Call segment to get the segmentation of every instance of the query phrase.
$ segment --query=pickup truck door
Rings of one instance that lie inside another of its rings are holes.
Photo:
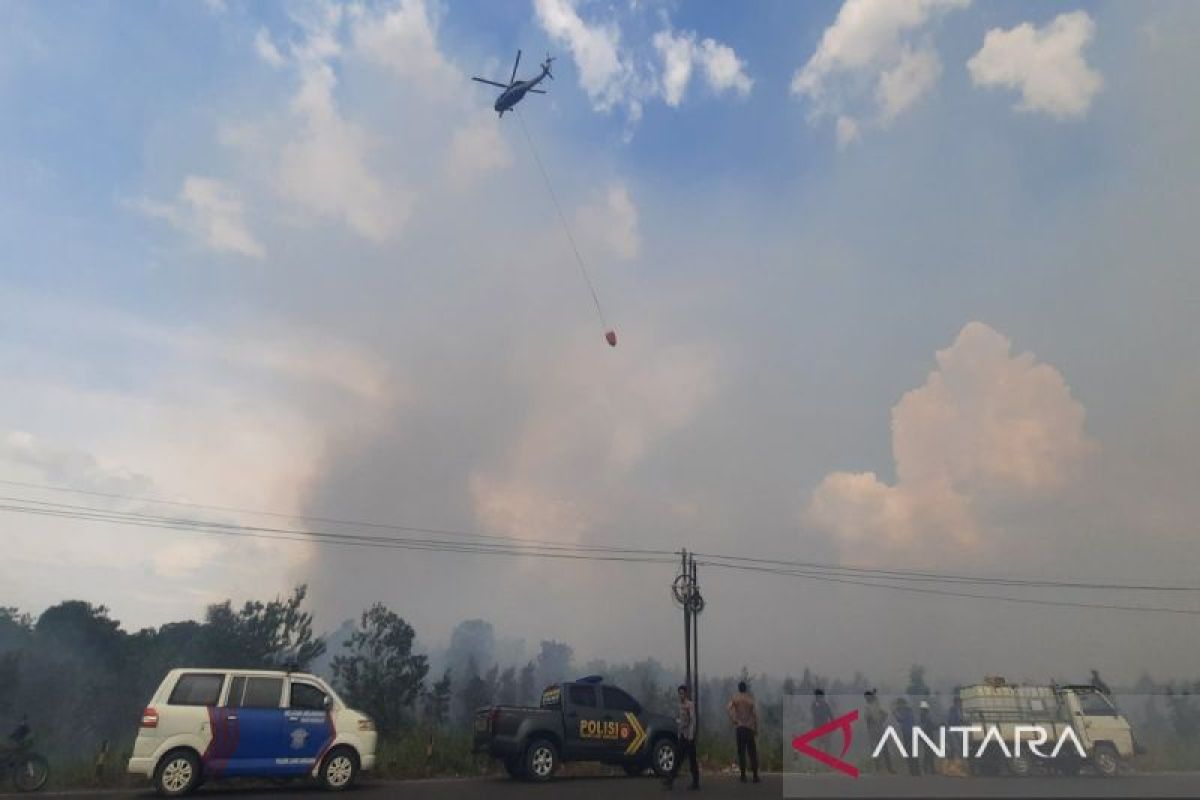
[[[569,684],[565,688],[563,702],[564,724],[564,745],[566,759],[588,760],[601,758],[605,754],[603,712],[599,705],[597,688],[593,684]]]
[[[612,723],[616,725],[618,735],[616,740],[609,742],[609,749],[614,757],[631,758],[639,756],[646,750],[647,735],[641,720],[642,709],[639,703],[621,689],[604,685],[601,689],[601,704],[604,710],[603,718],[606,724]]]

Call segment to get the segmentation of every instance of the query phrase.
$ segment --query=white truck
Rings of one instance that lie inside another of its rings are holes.
[[[1131,726],[1106,693],[1090,685],[1012,685],[999,678],[989,678],[984,683],[960,688],[957,695],[961,703],[963,725],[972,729],[964,734],[970,743],[972,771],[987,774],[1009,773],[1022,776],[1039,769],[1071,775],[1078,774],[1083,765],[1089,764],[1101,775],[1111,777],[1117,775],[1122,762],[1132,757],[1137,749]]]

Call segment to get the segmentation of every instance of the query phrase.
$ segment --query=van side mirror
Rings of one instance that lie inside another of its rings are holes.
[[[324,709],[328,711],[332,708],[333,704],[332,698],[328,695],[324,695],[323,701],[323,705]]]

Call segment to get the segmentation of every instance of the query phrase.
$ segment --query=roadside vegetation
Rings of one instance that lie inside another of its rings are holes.
[[[473,709],[490,704],[535,704],[544,685],[586,674],[601,674],[638,698],[649,711],[674,714],[674,689],[683,675],[650,659],[629,663],[575,662],[572,648],[564,642],[542,641],[532,657],[496,641],[489,622],[466,620],[455,629],[448,649],[431,655],[420,651],[416,632],[399,614],[378,603],[324,638],[314,633],[312,613],[305,608],[305,586],[284,597],[235,606],[229,601],[209,606],[201,620],[187,620],[131,632],[124,630],[106,608],[81,601],[62,602],[35,616],[0,607],[0,733],[6,733],[26,714],[34,733],[34,746],[51,760],[53,787],[127,784],[124,769],[143,707],[167,671],[173,667],[286,668],[317,672],[331,681],[348,703],[372,716],[381,732],[377,774],[385,779],[493,775],[498,766],[470,752]],[[847,678],[820,676],[805,668],[798,678],[743,674],[704,678],[700,693],[700,757],[706,772],[732,771],[737,763],[733,737],[723,706],[739,680],[748,680],[760,703],[760,757],[764,771],[781,770],[785,743],[781,708],[785,694],[807,698],[820,686],[831,696],[856,695],[876,686],[858,672]],[[1200,769],[1200,683],[1158,683],[1146,677],[1125,691],[1145,698],[1137,710],[1124,708],[1147,752],[1134,760],[1134,769],[1147,771]],[[929,687],[922,667],[914,666],[904,682],[878,689],[937,699],[953,686]],[[609,768],[583,764],[566,767],[572,773],[602,772]]]

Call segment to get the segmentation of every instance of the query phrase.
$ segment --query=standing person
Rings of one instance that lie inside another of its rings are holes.
[[[871,689],[864,693],[866,707],[864,715],[866,723],[872,751],[879,746],[879,742],[883,739],[887,727],[888,713],[878,701],[877,690]],[[890,749],[885,743],[881,750],[882,761],[875,759],[875,766],[876,772],[882,772],[885,765],[889,774],[896,774],[890,756]]]
[[[1105,695],[1112,695],[1109,687],[1100,676],[1097,669],[1092,669],[1090,683],[1093,688]]]
[[[900,736],[905,744],[905,748],[909,750],[909,754],[906,758],[910,776],[920,776],[920,766],[918,758],[911,752],[913,741],[913,730],[916,723],[912,709],[904,698],[900,697],[895,701],[893,713]]]
[[[833,721],[833,712],[831,706],[825,698],[825,691],[821,688],[816,688],[813,693],[814,698],[810,707],[812,722],[814,729]],[[826,753],[830,753],[831,739],[827,736],[823,736],[816,741],[818,749]]]
[[[686,685],[679,685],[678,690],[679,705],[676,719],[679,747],[678,755],[674,766],[664,782],[664,787],[671,790],[684,758],[688,759],[692,780],[689,790],[699,790],[699,770],[695,745],[696,729],[695,706],[690,697],[690,688]]]
[[[946,723],[946,729],[964,726],[964,718],[961,699],[956,690],[951,707],[947,714]],[[965,772],[962,759],[964,754],[950,746],[947,752],[948,757],[945,766],[945,774],[962,776]],[[955,734],[951,732],[950,736],[952,741]]]
[[[746,682],[740,681],[737,687],[738,691],[732,697],[726,707],[735,731],[741,782],[746,782],[746,762],[748,753],[754,783],[760,783],[756,742],[758,722],[756,704],[753,695],[749,693]]]
[[[935,739],[936,727],[932,718],[931,707],[927,700],[922,699],[919,704],[919,711],[918,724],[921,730],[932,739]],[[932,775],[936,773],[933,749],[929,747],[924,747],[922,755],[922,765],[924,773]]]
[[[12,743],[17,746],[23,745],[30,735],[31,729],[28,723],[28,718],[27,714],[22,714],[20,721],[14,730],[10,733],[9,738]]]

